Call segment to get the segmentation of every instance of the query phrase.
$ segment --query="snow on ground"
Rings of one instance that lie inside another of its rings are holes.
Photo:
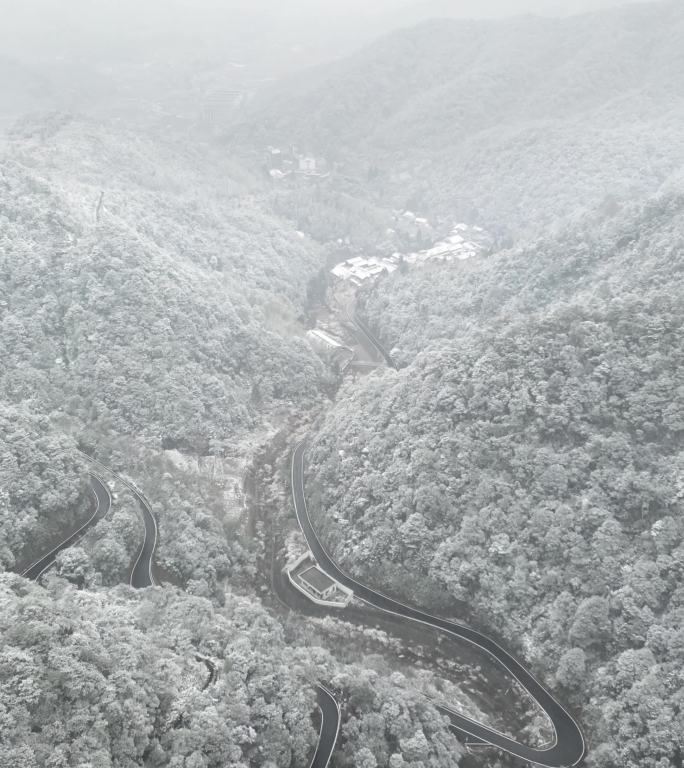
[[[277,429],[269,424],[262,429],[248,434],[235,445],[235,457],[203,456],[191,456],[175,450],[164,450],[165,457],[178,469],[206,478],[222,487],[223,491],[225,521],[237,523],[245,512],[247,500],[242,487],[246,473],[253,461],[256,453],[261,446],[274,437]]]
[[[303,535],[299,529],[294,529],[289,532],[285,541],[286,567],[290,567],[304,554],[309,550]]]
[[[407,253],[396,252],[389,256],[374,256],[366,257],[358,256],[336,265],[330,272],[338,279],[358,286],[383,274],[390,274],[399,268],[401,264],[420,265],[433,261],[449,261],[470,259],[483,253],[491,246],[491,239],[482,228],[460,223],[453,227],[450,233],[446,238],[435,243],[429,248],[415,252]],[[428,223],[423,219],[415,219],[418,221]]]

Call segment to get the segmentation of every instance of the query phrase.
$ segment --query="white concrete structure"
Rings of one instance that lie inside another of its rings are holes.
[[[328,607],[344,608],[350,603],[354,593],[331,578],[319,568],[311,553],[307,552],[298,558],[295,562],[284,569],[292,586],[317,605]]]
[[[314,565],[299,574],[299,578],[306,588],[322,601],[331,598],[336,590],[336,582],[316,566]]]
[[[308,331],[307,332],[307,336],[313,341],[321,344],[325,347],[336,349],[337,348],[341,349],[345,347],[340,341],[324,331],[319,329],[313,329]]]

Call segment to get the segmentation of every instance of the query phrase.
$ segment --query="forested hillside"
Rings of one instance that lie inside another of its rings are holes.
[[[253,182],[234,165],[198,148],[180,149],[113,126],[56,114],[22,120],[9,135],[0,166],[0,399],[3,439],[2,564],[11,569],[23,568],[83,519],[92,501],[82,472],[68,456],[79,441],[105,459],[113,455],[116,467],[140,474],[147,462],[171,447],[199,456],[234,454],[239,441],[263,425],[275,407],[315,402],[327,377],[305,339],[299,319],[305,305],[307,279],[320,268],[318,248],[261,208],[249,193]],[[228,553],[237,547],[224,541],[222,491],[215,485],[188,493],[187,489],[159,495],[176,509],[165,522],[162,548],[167,566],[187,580],[209,577],[217,595],[216,579],[226,575]],[[118,581],[140,540],[120,535],[137,522],[135,503],[127,515],[118,511],[112,526],[120,542],[104,536],[84,571],[100,570],[105,584]],[[196,503],[206,505],[215,518],[201,526],[191,521]],[[164,470],[158,466],[154,484],[159,484]],[[238,546],[231,562],[244,557]]]
[[[314,708],[312,680],[325,679],[348,694],[344,747],[338,753],[338,765],[348,768],[378,764],[411,765],[420,760],[434,768],[456,765],[463,750],[432,704],[400,673],[378,668],[378,659],[356,654],[355,663],[344,663],[311,641],[311,631],[294,639],[255,600],[226,593],[225,605],[217,610],[210,601],[169,589],[136,594],[123,587],[107,591],[78,590],[53,576],[48,590],[6,573],[0,576],[0,710],[0,762],[4,768],[72,767],[86,764],[122,768],[143,764],[156,768],[246,768],[250,766],[306,766],[317,738],[310,715]],[[213,660],[219,677],[210,683],[203,657]]]
[[[70,530],[79,517],[85,517],[88,502],[85,478],[73,454],[74,443],[68,436],[51,433],[49,419],[45,416],[31,415],[24,410],[1,402],[0,411],[0,570],[26,567],[34,559],[49,549],[48,545],[55,536],[61,542],[64,530]]]
[[[396,205],[474,221],[498,233],[538,232],[543,227],[614,198],[622,200],[652,192],[684,161],[684,56],[680,42],[684,37],[684,10],[679,2],[662,2],[560,20],[528,17],[498,21],[439,20],[398,32],[377,41],[352,57],[278,87],[247,123],[230,130],[249,146],[292,143],[336,161],[347,183],[354,178],[359,195],[373,194]]]
[[[672,193],[627,210],[599,228],[592,218],[576,229],[460,268],[454,265],[395,274],[367,296],[365,312],[404,367],[368,377],[323,420],[312,449],[309,482],[317,523],[334,555],[353,573],[404,598],[448,612],[455,599],[467,602],[482,622],[513,643],[566,698],[581,708],[591,744],[591,766],[676,765],[682,730],[684,528],[683,521],[684,407],[681,373],[684,362],[684,195]]]
[[[162,444],[208,453],[210,442],[226,443],[254,424],[261,407],[277,400],[313,397],[323,374],[296,321],[302,309],[308,275],[318,268],[316,249],[285,229],[284,225],[236,195],[242,182],[220,177],[230,169],[197,168],[192,151],[183,156],[130,135],[57,119],[50,124],[29,125],[16,132],[3,160],[0,187],[0,271],[0,352],[3,358],[0,392],[9,403],[29,400],[35,413],[66,413],[91,429],[158,438]]]
[[[684,246],[684,174],[674,175],[662,194],[645,200],[611,208],[610,214],[601,208],[568,225],[558,226],[556,234],[544,236],[519,247],[501,251],[486,258],[408,271],[364,289],[360,294],[359,311],[402,365],[412,361],[428,340],[432,346],[440,347],[468,333],[478,332],[482,324],[504,326],[510,322],[543,312],[559,304],[572,304],[579,300],[602,304],[644,299],[648,295],[666,296],[672,301],[679,300]]]
[[[328,768],[500,768],[514,763],[501,740],[471,751],[438,706],[448,703],[483,727],[543,750],[556,725],[559,755],[579,755],[587,736],[586,768],[683,768],[684,707],[684,4],[662,0],[568,18],[436,19],[385,36],[345,59],[292,75],[296,62],[326,59],[352,28],[369,26],[380,6],[352,19],[340,3],[334,34],[308,30],[321,3],[259,11],[245,3],[109,3],[67,12],[52,0],[7,16],[0,40],[0,78],[8,85],[0,138],[0,768],[301,768],[332,731],[315,699],[318,684],[329,688],[341,715]],[[328,579],[316,532],[341,569],[403,602],[471,625],[462,643],[412,611],[378,611],[358,583],[353,598]],[[58,554],[35,583],[19,574],[49,552],[100,510],[98,523]],[[425,17],[426,9],[389,2],[388,19]],[[528,670],[568,709],[559,721],[554,700],[531,684]],[[380,359],[365,324],[390,352]],[[307,545],[319,561],[318,573],[306,560]],[[495,669],[487,649],[508,663]]]
[[[249,452],[273,422],[318,404],[330,377],[305,339],[303,322],[309,279],[320,270],[325,255],[315,243],[260,206],[251,177],[212,148],[157,143],[116,126],[58,114],[25,119],[7,137],[0,164],[0,559],[0,569],[19,573],[92,515],[94,500],[77,446],[85,448],[148,490],[160,532],[154,563],[166,588],[133,593],[126,586],[144,534],[135,497],[110,477],[113,505],[109,514],[72,547],[60,553],[39,587],[9,572],[0,576],[0,764],[9,768],[148,765],[193,768],[306,765],[316,744],[314,682],[323,680],[345,692],[347,719],[337,764],[351,766],[425,759],[436,768],[455,763],[462,751],[454,735],[410,680],[358,655],[351,665],[319,648],[323,635],[269,615],[255,596],[259,583],[256,564],[262,541],[246,536],[247,522],[227,510],[226,491],[243,478],[224,478],[223,460],[249,464]],[[198,653],[213,659],[219,678],[211,683]]]
[[[122,768],[135,765],[212,767],[304,764],[314,734],[309,715],[313,703],[304,678],[314,670],[306,653],[286,647],[278,624],[248,600],[232,598],[219,615],[209,601],[172,591],[156,591],[142,599],[125,590],[100,593],[78,591],[57,581],[49,591],[16,577],[0,576],[0,719],[3,737],[0,741],[0,762],[4,768],[92,765]],[[207,670],[196,653],[220,659],[220,681],[206,689]]]

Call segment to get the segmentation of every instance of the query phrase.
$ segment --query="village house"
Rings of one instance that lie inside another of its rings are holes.
[[[298,158],[298,170],[300,173],[311,174],[315,174],[317,171],[317,163],[316,159],[312,156],[307,155],[303,155]]]
[[[329,175],[326,161],[309,154],[300,154],[294,146],[284,150],[274,146],[269,146],[266,150],[265,162],[266,170],[273,179],[281,179],[294,174],[307,177],[321,177]]]

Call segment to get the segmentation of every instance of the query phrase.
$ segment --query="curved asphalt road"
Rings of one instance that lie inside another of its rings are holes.
[[[157,585],[153,572],[153,560],[158,538],[158,530],[157,523],[149,503],[140,490],[132,483],[128,481],[105,465],[83,452],[77,451],[81,456],[91,463],[99,467],[119,480],[124,486],[130,490],[135,497],[141,509],[145,528],[145,535],[130,576],[130,586],[137,589],[144,588]]]
[[[49,552],[22,572],[22,576],[32,580],[37,580],[54,565],[57,555],[62,551],[74,545],[94,526],[109,513],[111,506],[111,495],[105,482],[97,475],[90,473],[91,490],[95,500],[95,508],[90,518],[78,529]]]
[[[321,725],[318,742],[315,753],[310,764],[310,768],[325,768],[328,764],[335,746],[339,732],[341,718],[339,705],[331,692],[319,683],[316,687],[318,707],[321,713]]]
[[[138,501],[143,517],[145,528],[145,536],[130,576],[130,587],[138,589],[157,585],[153,573],[153,558],[156,547],[158,532],[156,520],[149,504],[141,493],[129,486]]]
[[[194,658],[205,665],[209,673],[208,677],[201,690],[205,691],[208,687],[216,682],[218,678],[218,669],[215,663],[210,659],[197,653]]]
[[[555,732],[554,742],[547,748],[541,749],[529,747],[497,731],[446,708],[439,708],[449,716],[455,729],[473,743],[489,744],[522,759],[550,768],[577,766],[582,760],[586,750],[584,739],[578,724],[554,697],[521,663],[489,637],[469,627],[427,613],[394,600],[355,581],[338,568],[318,538],[310,519],[306,505],[304,485],[304,458],[306,443],[302,442],[295,448],[292,458],[292,492],[297,518],[309,546],[320,567],[331,577],[352,590],[356,596],[380,609],[433,627],[474,644],[486,652],[502,665],[522,685],[549,717]]]

